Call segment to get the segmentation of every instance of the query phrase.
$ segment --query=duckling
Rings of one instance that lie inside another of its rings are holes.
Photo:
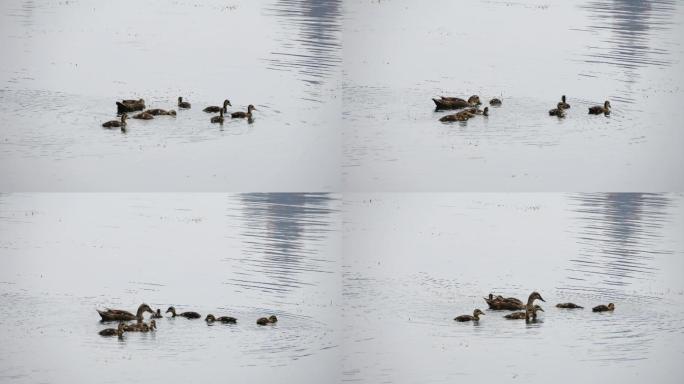
[[[144,312],[154,313],[150,307],[144,303],[139,306],[135,315],[127,311],[115,309],[111,309],[107,308],[103,311],[99,310],[96,310],[101,317],[101,321],[124,321],[135,320],[142,321]]]
[[[256,323],[259,325],[275,324],[278,320],[276,316],[274,315],[272,315],[268,317],[269,318],[264,317],[257,319]]]
[[[475,95],[472,95],[472,96],[468,98],[468,103],[472,106],[482,105],[481,104],[479,96]]]
[[[251,118],[252,116],[252,110],[256,110],[256,108],[252,105],[250,104],[247,109],[248,110],[246,113],[241,111],[235,112],[231,114],[231,118]]]
[[[468,315],[461,315],[454,318],[454,320],[460,322],[475,321],[479,321],[479,315],[484,315],[484,313],[479,309],[475,309],[472,316]]]
[[[542,297],[538,292],[534,291],[535,292],[532,292],[528,298],[528,301],[526,305],[526,320],[528,320],[536,318],[536,314],[534,308],[534,300],[538,299],[545,302],[545,301]]]
[[[165,115],[171,115],[175,116],[176,114],[174,110],[171,110],[167,111],[163,109],[149,109],[144,111],[144,112],[150,114],[154,116]]]
[[[177,315],[175,307],[171,306],[170,306],[165,313],[167,313],[171,312],[173,318],[174,317],[179,316],[184,317],[190,319],[194,319],[201,318],[201,316],[199,313],[190,311],[191,312],[185,312],[178,314]]]
[[[232,106],[229,100],[227,98],[223,103],[223,107],[213,106],[206,107],[203,111],[206,112],[215,113],[220,111],[227,112],[227,106]]]
[[[237,319],[233,317],[227,316],[223,316],[216,318],[214,315],[210,314],[206,316],[205,321],[209,324],[210,324],[216,321],[223,323],[232,323],[232,324],[236,323]]]
[[[520,312],[516,312],[503,316],[507,319],[526,319],[526,315],[527,315],[526,311],[522,311]],[[532,315],[532,319],[536,319],[536,312],[539,311],[545,312],[544,311],[539,305],[535,305],[533,311]]]
[[[562,109],[570,109],[571,107],[566,101],[566,96],[564,95],[562,95],[561,102],[559,103],[559,107]]]
[[[123,113],[128,112],[141,111],[145,109],[145,103],[143,99],[137,100],[124,100],[121,102],[116,102],[117,108],[117,113]]]
[[[178,97],[178,107],[181,109],[189,109],[191,108],[191,104],[188,102],[184,102],[182,97]]]
[[[154,116],[151,114],[146,112],[142,112],[133,116],[133,118],[137,119],[141,119],[146,120],[154,119]]]
[[[155,313],[151,315],[151,317],[152,319],[161,318],[163,317],[160,311],[160,309],[157,309]]]
[[[275,315],[271,315],[270,317],[269,315],[269,319],[268,317],[270,323],[276,323],[278,320],[276,316]]]
[[[560,102],[557,104],[557,108],[549,110],[549,115],[552,116],[556,116],[559,118],[563,118],[565,117],[565,113],[563,108],[562,107],[562,102]]]
[[[597,115],[602,113],[605,115],[609,115],[611,111],[611,107],[610,102],[606,100],[603,107],[599,106],[593,106],[589,108],[589,114],[595,114]]]
[[[592,310],[593,312],[597,312],[614,311],[615,307],[613,303],[609,303],[606,307],[606,305],[599,305],[593,308]]]
[[[121,337],[123,334],[125,330],[125,323],[122,322],[121,321],[116,329],[112,328],[108,328],[103,330],[99,332],[99,335],[104,336],[113,336],[115,335]]]
[[[156,329],[156,321],[151,319],[149,325],[143,322],[139,322],[134,324],[125,325],[123,329],[127,332],[147,332],[152,331]]]
[[[569,303],[560,303],[556,305],[557,308],[572,309],[583,309],[583,307],[573,303],[567,302]]]
[[[103,127],[107,128],[124,127],[126,126],[126,121],[127,117],[128,117],[126,113],[125,113],[121,115],[120,120],[114,120],[103,123],[102,126]]]
[[[499,310],[521,310],[526,308],[522,301],[516,298],[511,297],[505,298],[499,295],[495,297],[494,295],[490,293],[488,298],[484,298],[488,305],[490,309]]]
[[[490,100],[489,103],[491,106],[500,106],[502,105],[502,101],[501,100],[497,98],[494,98]]]
[[[446,115],[439,119],[439,121],[444,122],[462,121],[466,121],[471,118],[475,116],[476,115],[472,113],[469,111],[462,111],[455,114]]]
[[[177,114],[175,110],[169,110],[167,114],[170,116],[174,116],[174,118]]]
[[[222,109],[220,109],[220,116],[213,116],[210,120],[211,123],[218,123],[223,124],[224,120],[224,110]]]

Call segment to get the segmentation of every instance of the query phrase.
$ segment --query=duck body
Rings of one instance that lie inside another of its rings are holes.
[[[178,108],[181,109],[189,109],[191,108],[191,104],[188,102],[183,101],[183,99],[184,98],[180,97],[178,99]]]
[[[199,313],[190,311],[177,314],[176,311],[175,307],[172,306],[167,309],[166,313],[171,313],[173,318],[174,317],[178,317],[176,316],[184,317],[188,319],[197,319],[202,317]]]
[[[252,111],[257,109],[252,105],[250,104],[247,109],[249,110],[246,112],[239,111],[231,114],[231,118],[250,118],[251,120],[252,115]]]
[[[519,312],[515,312],[504,316],[504,318],[509,319],[526,319],[527,315],[527,311],[523,311]],[[545,311],[539,305],[535,305],[533,311],[532,315],[532,319],[536,319],[537,315],[536,314],[537,311]]]
[[[114,328],[110,328],[99,331],[99,335],[104,336],[113,336],[115,335],[121,337],[123,334],[125,330],[125,323],[121,322],[123,323],[119,323],[118,327],[116,329]]]
[[[108,308],[104,311],[97,310],[101,317],[102,321],[123,321],[138,320],[142,320],[144,312],[154,313],[148,305],[143,303],[139,307],[135,315],[127,311],[115,309],[108,309]]]
[[[526,308],[522,301],[516,298],[511,297],[507,298],[500,296],[495,296],[490,294],[488,298],[484,298],[488,305],[490,309],[497,310],[522,310]]]
[[[501,100],[497,98],[494,98],[490,100],[489,103],[491,106],[500,106],[502,105],[502,101]]]
[[[209,324],[216,322],[226,323],[235,324],[237,321],[237,319],[233,317],[227,316],[221,316],[217,318],[213,316],[215,315],[210,314],[205,318],[205,321]]]
[[[232,106],[229,100],[225,99],[223,103],[223,107],[215,106],[211,106],[207,107],[202,111],[206,112],[211,113],[216,113],[222,110],[225,114],[227,111],[227,106]]]
[[[220,109],[220,114],[221,115],[212,117],[210,120],[211,123],[218,123],[222,124],[224,121],[224,110],[222,109]]]
[[[475,116],[475,114],[470,111],[465,110],[467,111],[462,111],[454,114],[446,115],[439,119],[439,121],[444,122],[465,121],[466,121]]]
[[[269,318],[264,317],[257,319],[256,323],[259,325],[263,325],[274,324],[278,321],[277,317],[274,315],[272,315],[268,317]]]
[[[133,116],[134,119],[150,120],[155,118],[154,117],[152,114],[146,112],[142,112]]]
[[[615,308],[613,303],[609,303],[606,307],[606,305],[599,305],[595,307],[591,308],[593,312],[597,312],[614,311],[614,307]]]
[[[176,112],[173,110],[169,110],[169,111],[162,109],[149,109],[144,111],[144,113],[147,113],[154,116],[166,115],[170,115],[175,116]]]
[[[552,116],[556,116],[560,118],[564,118],[565,117],[565,113],[563,108],[562,107],[562,103],[559,102],[557,105],[557,108],[549,110],[549,115]]]
[[[556,305],[557,308],[572,309],[583,309],[583,307],[573,303],[560,303]]]
[[[117,113],[123,113],[128,112],[141,111],[145,109],[145,103],[143,99],[137,100],[124,100],[120,102],[116,101],[117,109]]]
[[[148,332],[152,331],[156,329],[156,321],[151,319],[149,325],[143,322],[139,322],[134,324],[125,325],[123,329],[127,332]]]
[[[436,106],[436,110],[451,109],[459,109],[469,107],[471,106],[466,100],[454,97],[442,97],[440,98],[434,98],[432,99]]]
[[[611,110],[611,106],[609,101],[607,100],[606,99],[603,106],[595,106],[589,107],[589,114],[593,114],[597,115],[600,114],[609,115]]]
[[[116,128],[120,127],[122,128],[126,126],[126,120],[128,116],[124,113],[123,115],[122,113],[120,120],[113,120],[106,122],[102,124],[102,127],[107,128]]]
[[[477,309],[475,309],[472,316],[470,315],[461,315],[454,318],[454,320],[458,322],[479,321],[479,315],[484,315],[484,314],[481,310]]]
[[[569,109],[572,107],[566,101],[566,96],[562,94],[561,101],[558,105],[558,107],[565,110],[565,109]]]

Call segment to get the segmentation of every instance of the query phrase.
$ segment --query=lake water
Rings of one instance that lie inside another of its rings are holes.
[[[344,291],[344,366],[343,381],[371,383],[404,383],[505,382],[549,383],[606,382],[637,383],[645,382],[679,383],[684,375],[681,358],[684,353],[684,283],[680,277],[684,267],[684,195],[596,194],[581,195],[535,194],[361,194],[345,198],[343,287]],[[491,292],[525,299],[535,289],[546,299],[539,322],[530,324],[502,318],[508,311],[490,311],[482,298]],[[476,307],[485,311],[478,324],[453,322],[456,315],[471,314]],[[613,313],[593,313],[590,307],[611,302],[617,306]],[[586,307],[582,310],[559,310],[554,304],[569,301]]]
[[[339,313],[341,276],[338,232],[340,197],[326,194],[156,195],[21,194],[0,196],[0,305],[7,313],[0,318],[0,382],[22,383],[115,382],[147,383],[212,381],[229,378],[246,382],[328,382],[340,369]],[[202,314],[229,315],[239,318],[237,325],[206,325],[205,320],[157,319],[158,331],[147,334],[126,333],[123,339],[99,337],[98,331],[117,324],[101,324],[95,308],[112,307],[134,311],[142,301],[164,311],[172,304],[180,311],[194,310]],[[275,326],[257,327],[255,319],[274,313],[280,320]]]
[[[340,104],[339,89],[341,37],[341,1],[259,1],[143,2],[128,0],[107,3],[87,1],[11,1],[0,2],[0,42],[4,51],[0,67],[0,171],[3,191],[326,191],[340,189]],[[175,108],[179,96],[192,103],[193,109],[179,112],[177,119],[162,117],[149,121],[129,120],[128,133],[101,128],[103,122],[117,118],[115,100],[144,98],[150,108]],[[220,105],[227,97],[231,102],[230,112],[256,105],[253,125],[242,119],[229,121],[221,126],[209,123],[210,115],[201,111],[205,106]]]
[[[678,104],[684,94],[684,51],[681,38],[684,34],[684,2],[672,0],[650,1],[617,0],[601,1],[522,0],[518,1],[431,1],[429,6],[419,1],[371,1],[344,1],[344,127],[343,183],[351,191],[476,191],[681,191],[684,187],[684,175],[677,169],[684,159],[680,146],[684,139],[681,123],[684,113]],[[490,117],[472,119],[465,123],[439,123],[438,119],[449,112],[436,113],[431,98],[442,95],[466,97],[478,93],[484,101],[497,96],[503,100],[501,108],[491,108]],[[547,115],[565,93],[572,107],[563,121]],[[587,115],[587,106],[603,103],[608,98],[613,108],[610,118]]]

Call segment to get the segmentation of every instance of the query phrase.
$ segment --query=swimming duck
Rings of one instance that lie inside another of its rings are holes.
[[[144,312],[154,313],[148,305],[143,303],[139,306],[135,315],[129,312],[123,310],[111,309],[108,308],[104,311],[97,310],[101,317],[103,321],[122,321],[137,320],[142,321]]]
[[[264,317],[257,319],[256,323],[259,325],[263,325],[272,324],[276,323],[278,320],[276,316],[274,315],[272,315],[268,317],[269,318]]]
[[[171,312],[173,318],[174,317],[179,316],[184,317],[190,319],[194,319],[201,318],[201,316],[199,313],[190,311],[191,312],[185,312],[178,314],[177,315],[175,307],[171,306],[170,306],[165,313],[167,313]]]
[[[102,127],[109,128],[122,127],[122,128],[126,126],[126,120],[128,116],[125,112],[123,115],[122,113],[120,120],[114,120],[106,122],[102,124]]]
[[[593,308],[592,311],[595,312],[613,311],[615,307],[613,303],[609,303],[606,307],[606,305],[599,305]]]
[[[223,316],[216,318],[214,315],[210,314],[206,316],[205,321],[210,324],[216,321],[223,323],[232,323],[232,324],[236,323],[237,319],[233,317],[227,316]]]
[[[566,96],[564,95],[562,95],[561,102],[559,103],[559,107],[563,109],[570,109],[571,106],[566,102]]]
[[[501,100],[497,98],[494,98],[490,100],[489,103],[491,106],[500,106],[502,105],[502,101]]]
[[[256,110],[256,108],[252,105],[250,104],[247,109],[248,110],[246,113],[241,111],[235,112],[231,114],[231,118],[251,118],[252,116],[252,110]]]
[[[597,115],[602,113],[605,115],[609,115],[611,110],[610,107],[611,109],[610,101],[606,100],[603,107],[599,106],[593,106],[589,108],[589,114],[595,114]]]
[[[536,318],[536,315],[534,307],[534,300],[538,299],[545,302],[545,301],[542,297],[538,292],[535,291],[530,294],[526,306],[526,320],[528,320]]]
[[[474,321],[479,321],[479,315],[484,315],[484,313],[479,309],[475,309],[472,316],[470,315],[461,315],[454,318],[454,320],[459,322]]]
[[[165,115],[170,115],[175,116],[176,114],[177,113],[173,110],[165,111],[167,110],[161,109],[149,109],[144,111],[144,113],[146,113],[150,114],[154,116]]]
[[[156,329],[156,321],[151,319],[149,325],[143,322],[139,322],[134,324],[125,325],[123,329],[127,332],[147,332],[152,331]]]
[[[583,309],[583,307],[573,303],[560,303],[556,305],[557,308],[574,309]]]
[[[99,335],[104,336],[113,336],[115,335],[121,337],[123,334],[125,330],[125,323],[121,322],[118,326],[117,328],[108,328],[103,330],[99,332]]]
[[[490,293],[488,298],[484,298],[488,305],[490,309],[497,310],[521,310],[526,308],[522,301],[516,298],[511,297],[505,298],[499,295],[495,296]]]
[[[151,318],[154,319],[159,318],[163,318],[162,313],[161,315],[160,309],[157,309],[155,313],[152,314]]]
[[[222,124],[224,121],[224,110],[222,109],[220,109],[220,115],[218,116],[213,116],[210,120],[211,123],[218,123]]]
[[[462,121],[466,121],[471,118],[475,116],[475,114],[470,111],[466,110],[462,111],[455,114],[446,115],[439,119],[439,121],[444,122]]]
[[[565,117],[565,113],[563,108],[562,107],[562,102],[560,102],[557,104],[557,108],[549,110],[549,115],[552,116],[556,116],[560,118],[561,118]]]
[[[520,312],[515,312],[504,316],[505,318],[510,319],[526,319],[526,315],[527,315],[526,311],[522,311]],[[536,312],[539,311],[545,312],[544,311],[539,305],[535,305],[533,311],[532,315],[532,319],[536,319]]]
[[[141,119],[146,120],[154,119],[154,116],[151,114],[146,112],[142,112],[133,116],[133,118],[137,119]]]
[[[447,109],[458,109],[480,105],[479,96],[473,95],[467,101],[463,99],[456,97],[446,97],[442,96],[438,99],[434,98],[432,99],[436,106],[436,110]]]
[[[227,98],[223,103],[223,108],[222,108],[218,106],[211,106],[207,107],[202,111],[206,112],[215,113],[220,111],[227,112],[227,106],[232,106],[229,100]]]
[[[145,109],[145,103],[143,99],[137,100],[124,100],[120,102],[116,101],[117,109],[117,113],[123,113],[128,112],[141,111]]]
[[[178,107],[181,109],[189,109],[191,108],[191,104],[188,102],[184,102],[182,97],[178,97]]]
[[[468,103],[473,106],[481,105],[480,99],[479,96],[475,95],[472,95],[472,96],[468,98]]]

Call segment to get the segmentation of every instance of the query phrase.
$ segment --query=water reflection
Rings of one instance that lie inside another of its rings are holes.
[[[279,19],[284,30],[278,40],[281,49],[271,53],[270,57],[266,59],[272,70],[293,70],[300,74],[301,80],[313,85],[320,84],[322,79],[331,75],[341,63],[340,51],[341,31],[341,0],[279,0],[271,7],[266,7],[266,12],[273,15]]]
[[[230,279],[235,285],[275,292],[287,292],[305,285],[312,285],[313,282],[303,280],[300,275],[305,272],[334,273],[327,265],[332,262],[319,255],[320,250],[315,246],[322,242],[331,230],[335,210],[333,204],[336,199],[329,194],[303,193],[250,193],[240,195],[242,210],[242,216],[245,221],[241,236],[244,254],[238,260],[242,270],[236,273],[242,277]]]
[[[573,231],[579,245],[579,252],[576,258],[571,260],[570,274],[569,279],[582,282],[586,286],[606,285],[615,288],[627,286],[635,280],[653,279],[657,271],[652,260],[660,254],[667,254],[673,252],[662,248],[662,229],[668,218],[666,212],[673,205],[667,196],[658,194],[621,193],[617,194],[579,194],[571,197],[571,210],[577,214],[577,227]]]
[[[617,0],[613,1],[596,1],[580,6],[591,12],[590,18],[595,23],[588,26],[589,30],[599,34],[598,39],[592,39],[587,47],[589,51],[584,61],[591,64],[606,64],[620,68],[624,71],[624,82],[633,83],[639,76],[637,69],[646,66],[668,66],[672,63],[668,56],[670,51],[663,44],[661,31],[669,29],[675,9],[675,2],[671,0],[645,1],[640,0]],[[603,30],[611,33],[606,35],[602,34]],[[659,38],[653,39],[656,34]]]

